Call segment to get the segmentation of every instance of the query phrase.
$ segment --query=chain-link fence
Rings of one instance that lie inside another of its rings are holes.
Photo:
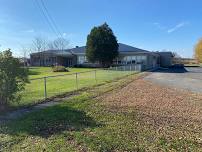
[[[110,67],[112,68],[102,69],[98,69],[89,71],[73,73],[74,74],[66,74],[53,76],[49,76],[40,78],[30,79],[30,83],[26,85],[25,90],[21,93],[22,99],[21,98],[21,103],[28,104],[33,104],[33,102],[37,102],[40,100],[44,100],[44,99],[52,97],[66,93],[74,91],[81,89],[85,87],[89,87],[108,82],[128,75],[135,73],[140,70],[138,65],[126,65],[128,66]]]

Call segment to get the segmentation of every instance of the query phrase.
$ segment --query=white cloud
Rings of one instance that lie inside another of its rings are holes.
[[[168,29],[167,32],[170,33],[171,33],[187,25],[189,23],[186,22],[182,22],[178,24],[172,28]]]
[[[166,28],[166,27],[157,22],[154,22],[153,25],[157,27],[157,28],[161,30],[165,30]]]
[[[35,32],[34,29],[29,29],[22,32],[29,33],[34,33]]]

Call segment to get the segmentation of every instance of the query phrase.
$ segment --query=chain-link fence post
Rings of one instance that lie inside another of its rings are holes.
[[[96,73],[94,73],[95,75],[95,82],[97,86],[97,70],[93,71]]]
[[[132,74],[132,64],[130,64],[130,74]]]
[[[46,100],[47,98],[47,90],[46,77],[44,77],[44,96]]]
[[[75,73],[76,79],[76,88],[78,91],[78,73]]]

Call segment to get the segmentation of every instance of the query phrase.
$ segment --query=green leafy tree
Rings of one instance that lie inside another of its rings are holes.
[[[197,61],[201,63],[202,63],[202,39],[200,39],[196,45],[195,48],[194,56]]]
[[[117,40],[111,28],[105,23],[103,25],[96,27],[93,28],[90,33],[87,37],[86,51],[87,59],[91,62],[98,62],[103,65],[102,66],[106,67],[110,65],[114,59],[118,56],[118,50],[119,44],[118,46]]]
[[[24,87],[25,83],[28,82],[28,74],[27,69],[22,68],[19,59],[15,58],[12,55],[12,53],[9,48],[8,50],[1,52],[0,53],[0,110],[1,110],[7,106],[8,106],[9,102],[19,100],[20,96],[16,94],[18,92],[25,88]]]

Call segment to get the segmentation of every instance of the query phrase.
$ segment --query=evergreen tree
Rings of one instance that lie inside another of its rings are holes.
[[[5,106],[6,106],[10,103],[8,102],[19,100],[19,96],[20,97],[17,93],[25,88],[24,87],[24,86],[27,81],[28,83],[28,76],[27,69],[22,68],[19,59],[13,57],[12,54],[12,53],[9,48],[9,50],[8,50],[1,52],[0,53],[0,110],[3,110]]]
[[[86,51],[87,59],[91,62],[98,62],[104,67],[105,67],[109,66],[112,62],[118,55],[118,45],[117,40],[111,28],[105,23],[103,25],[96,27],[93,28],[90,33],[87,37]]]

